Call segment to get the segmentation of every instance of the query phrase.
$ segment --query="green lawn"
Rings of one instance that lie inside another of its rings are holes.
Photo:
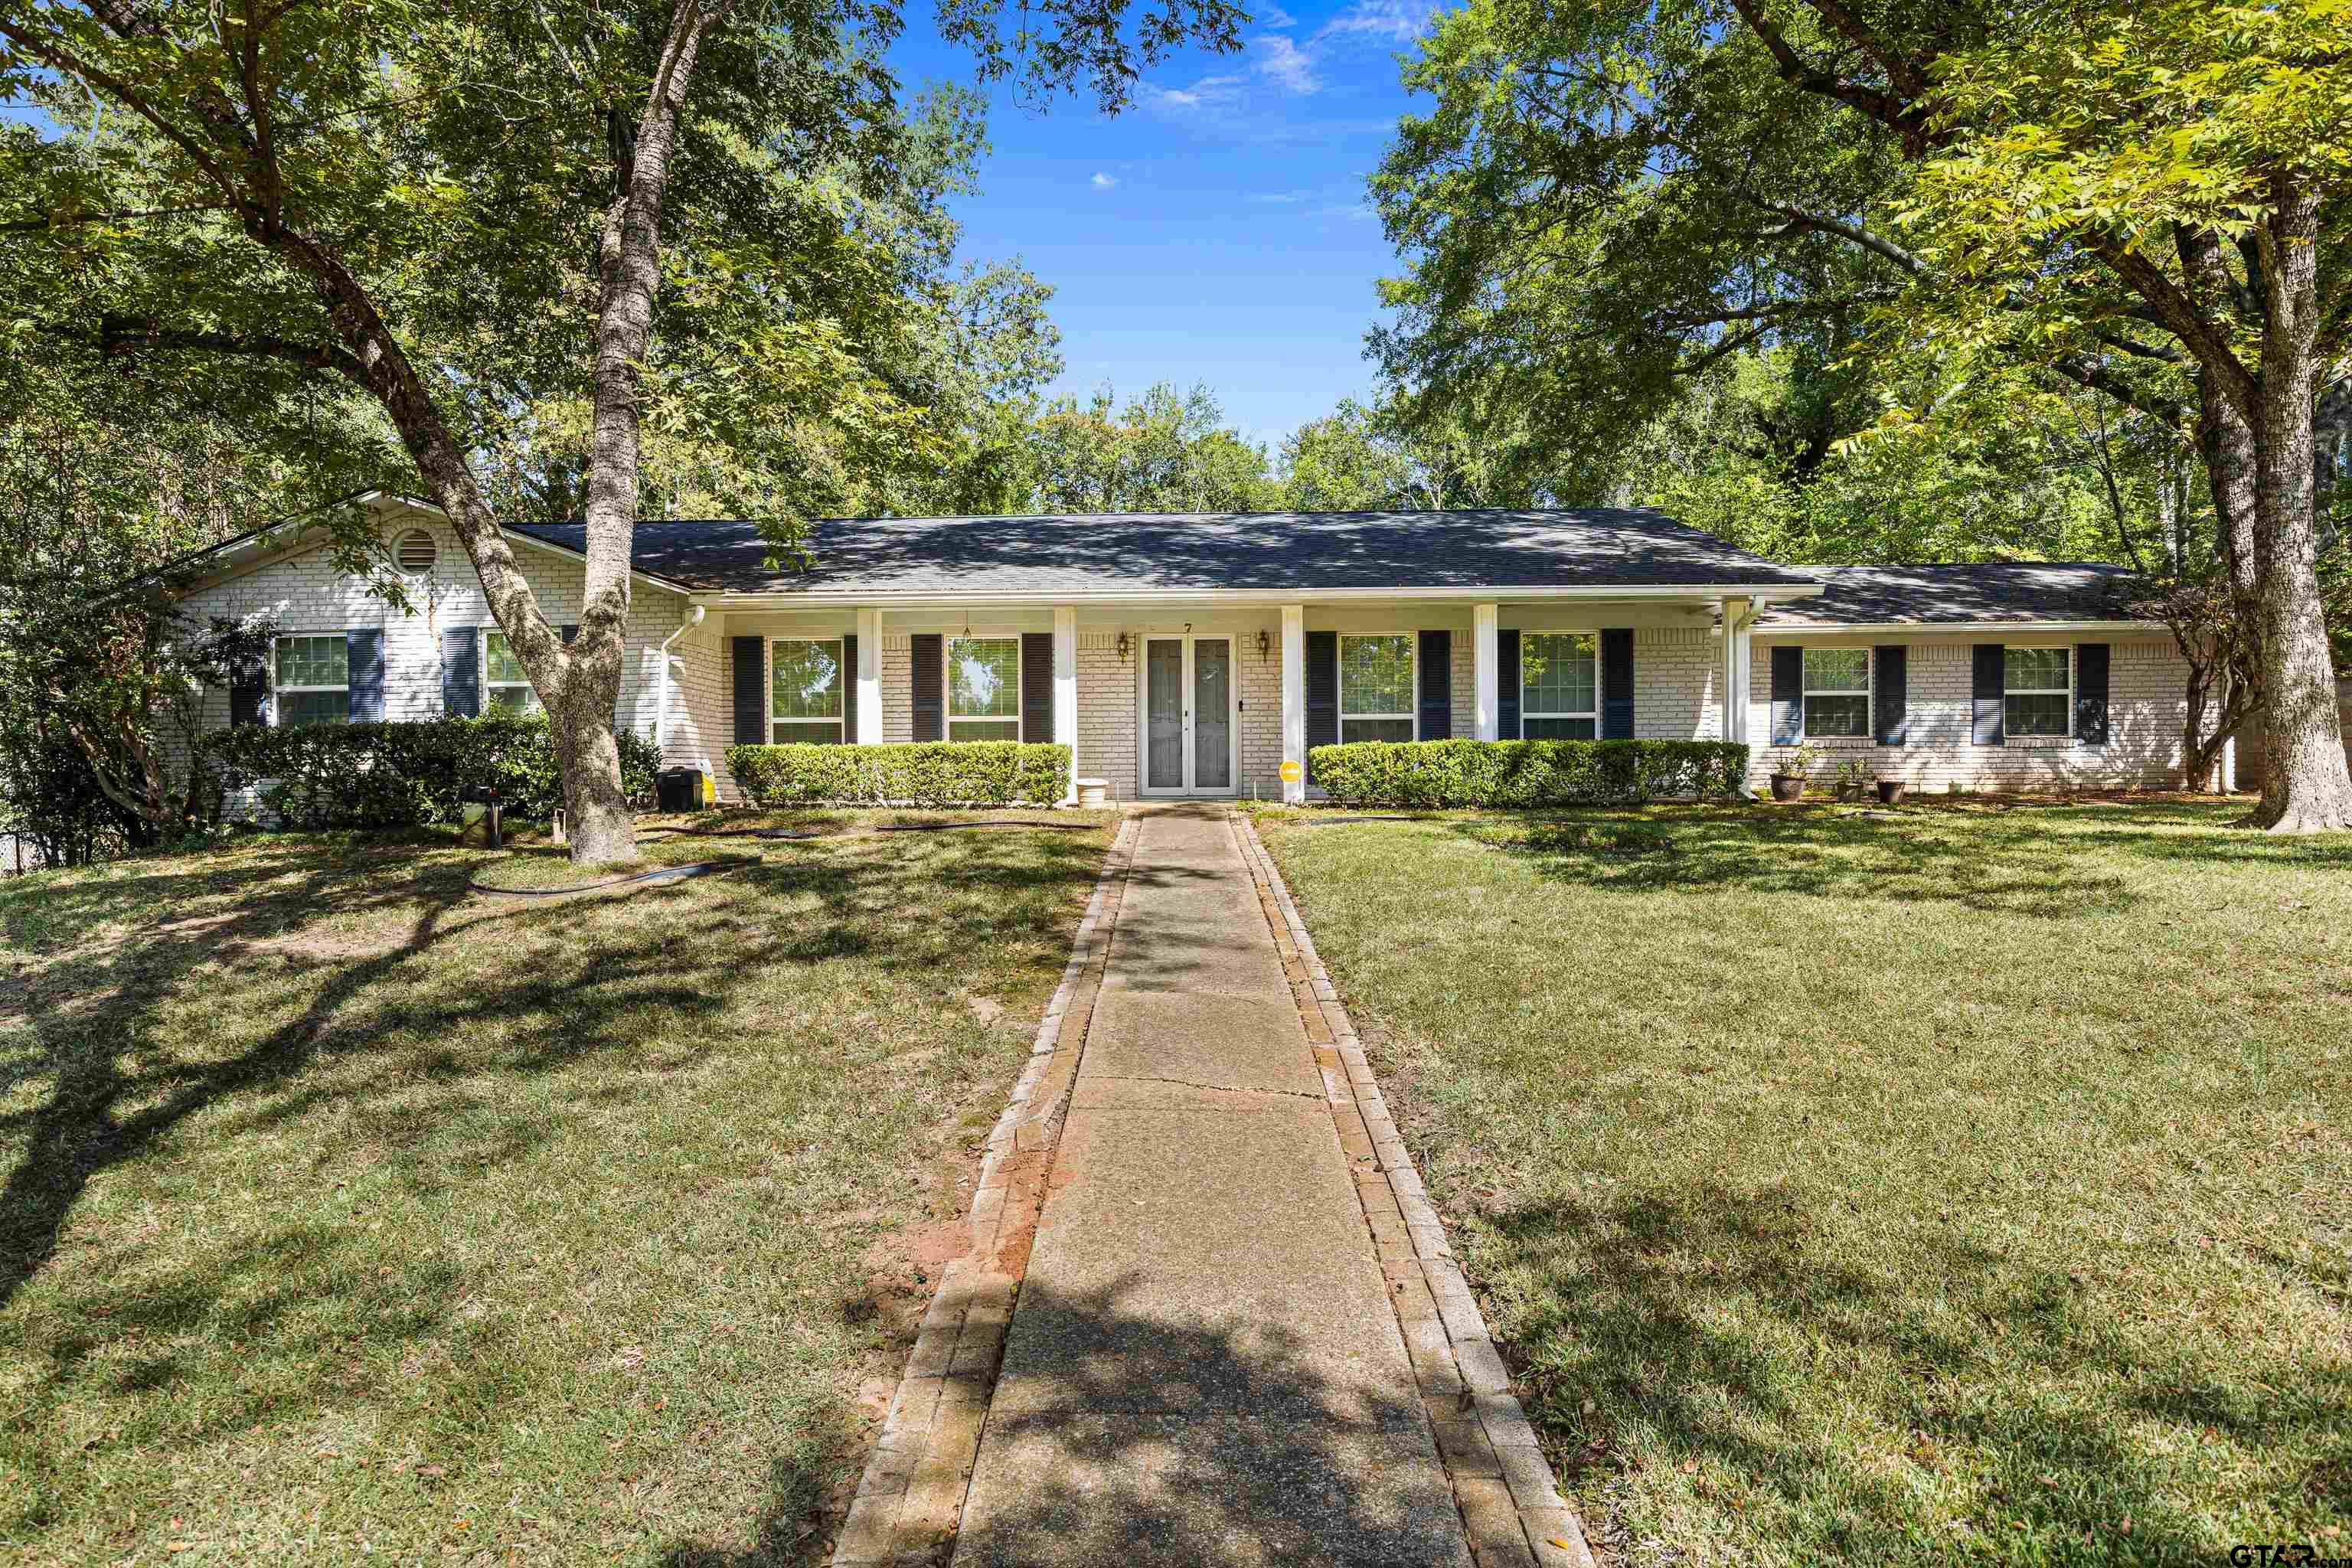
[[[2219,1562],[2236,1542],[2313,1542],[2324,1556],[2352,1556],[2352,841],[2278,842],[2225,826],[2242,805],[2163,801],[1999,811],[1938,807],[1879,817],[1835,808],[1702,808],[1356,823],[1270,811],[1258,819],[1387,1080],[1555,1459],[1604,1543],[1627,1562]]]
[[[1081,830],[894,835],[806,843],[677,839],[646,846],[649,863],[753,854],[758,865],[633,892],[528,900],[468,893],[476,872],[556,870],[446,846],[288,839],[0,882],[0,1557],[58,1562],[393,1561],[730,1563],[818,1562],[861,1461],[861,1426],[886,1401],[981,1143],[1020,1067],[1102,858],[1109,817],[1085,816]]]

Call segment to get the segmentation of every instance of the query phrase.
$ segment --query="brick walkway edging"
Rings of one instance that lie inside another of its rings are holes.
[[[944,1268],[831,1559],[834,1568],[866,1568],[937,1560],[956,1535],[1018,1289],[1025,1271],[1050,1164],[1097,995],[1129,872],[1140,821],[1131,814],[1120,823],[1073,942],[1071,955],[1033,1043],[1029,1060],[989,1139],[971,1206],[970,1247]]]
[[[1510,1385],[1508,1373],[1361,1047],[1361,1042],[1318,956],[1297,907],[1246,812],[1228,815],[1239,851],[1251,874],[1325,1082],[1326,1097],[1355,1172],[1357,1191],[1391,1288],[1390,1294],[1477,1568],[1594,1568],[1577,1514],[1565,1498]]]

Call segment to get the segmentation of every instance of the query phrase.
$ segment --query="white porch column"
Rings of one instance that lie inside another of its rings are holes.
[[[1497,740],[1499,735],[1499,701],[1498,604],[1482,603],[1474,605],[1474,738],[1484,742]]]
[[[1077,799],[1079,710],[1076,655],[1076,622],[1075,606],[1057,606],[1054,608],[1053,637],[1053,734],[1071,748],[1072,763],[1063,803],[1074,805]]]
[[[1307,731],[1304,693],[1304,644],[1303,605],[1286,605],[1281,607],[1282,686],[1282,761],[1298,763],[1299,778],[1282,780],[1282,798],[1286,805],[1304,804]]]
[[[856,683],[856,734],[852,738],[857,744],[881,744],[885,736],[881,674],[881,610],[869,608],[856,611],[858,654],[855,677]]]
[[[1756,612],[1751,599],[1732,597],[1722,602],[1725,655],[1722,689],[1720,735],[1726,742],[1755,744],[1749,731],[1750,700],[1752,684],[1752,626]]]

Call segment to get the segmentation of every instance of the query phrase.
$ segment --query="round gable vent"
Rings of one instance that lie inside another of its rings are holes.
[[[395,556],[398,565],[403,572],[418,573],[431,569],[437,559],[437,544],[433,535],[425,529],[415,529],[404,533],[396,542]]]

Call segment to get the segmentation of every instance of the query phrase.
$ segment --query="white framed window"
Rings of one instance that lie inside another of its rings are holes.
[[[957,637],[946,639],[947,740],[951,742],[1020,741],[1021,664],[1019,638]]]
[[[1411,633],[1364,635],[1342,634],[1339,639],[1339,738],[1342,743],[1363,742],[1412,742],[1416,737],[1415,702],[1416,637]]]
[[[779,743],[840,743],[844,738],[843,643],[841,639],[779,638],[771,643],[771,740]]]
[[[483,634],[483,711],[496,710],[526,714],[540,711],[541,702],[504,632],[488,628]]]
[[[1802,732],[1805,738],[1867,738],[1871,737],[1872,655],[1868,647],[1809,647],[1802,648]]]
[[[2005,734],[2011,737],[2067,737],[2073,733],[2074,701],[2074,649],[2070,647],[2007,646],[2004,650]]]
[[[1593,633],[1520,633],[1521,738],[1532,740],[1593,740],[1599,736],[1599,637]]]
[[[277,637],[273,650],[271,721],[278,728],[347,723],[350,714],[347,633],[340,632],[289,635]]]

